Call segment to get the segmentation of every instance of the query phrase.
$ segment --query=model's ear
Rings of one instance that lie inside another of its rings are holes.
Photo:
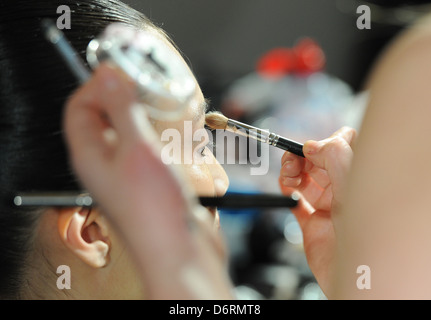
[[[103,217],[96,209],[82,208],[77,208],[73,209],[69,208],[67,209],[61,209],[59,213],[58,224],[58,230],[61,238],[65,245],[84,262],[95,268],[100,268],[106,266],[109,262],[109,253],[110,245],[108,227],[107,221]]]

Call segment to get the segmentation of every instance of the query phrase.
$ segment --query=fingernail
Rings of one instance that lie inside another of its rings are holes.
[[[293,161],[291,160],[286,160],[288,161],[284,162],[281,172],[282,175],[284,176],[288,176]]]
[[[318,152],[321,147],[321,143],[317,141],[311,140],[305,143],[303,148],[303,152],[309,155],[312,155]]]
[[[302,180],[300,177],[295,178],[283,177],[282,182],[282,183],[284,186],[293,187],[297,187],[301,184]]]

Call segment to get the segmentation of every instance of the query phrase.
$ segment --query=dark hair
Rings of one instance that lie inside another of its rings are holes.
[[[154,27],[145,16],[121,2],[116,0],[57,1],[53,0],[1,0],[0,5],[0,298],[12,299],[20,297],[20,290],[25,280],[28,253],[32,250],[33,239],[39,215],[32,210],[23,210],[13,206],[13,198],[16,191],[25,192],[49,190],[78,190],[79,185],[70,168],[67,151],[64,143],[62,131],[62,115],[64,102],[79,84],[53,48],[43,37],[40,24],[43,18],[51,18],[55,21],[61,16],[56,12],[59,5],[67,5],[71,10],[71,29],[63,30],[68,39],[84,59],[87,44],[95,37],[111,22],[122,22],[138,28]]]

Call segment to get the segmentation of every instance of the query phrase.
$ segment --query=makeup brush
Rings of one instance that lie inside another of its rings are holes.
[[[304,157],[303,150],[303,145],[295,141],[283,137],[265,130],[248,125],[235,120],[230,119],[218,112],[211,112],[207,114],[205,119],[206,125],[212,129],[218,129],[227,130],[236,134],[252,138],[287,151],[299,156]]]
[[[294,192],[289,196],[274,194],[239,194],[229,193],[222,197],[199,197],[198,199],[201,205],[207,207],[234,208],[275,208],[284,207],[291,208],[296,206],[299,200],[299,194]],[[72,191],[66,192],[60,192],[50,191],[52,192],[26,193],[21,193],[15,196],[13,200],[15,206],[20,207],[69,207],[82,206],[87,207],[98,206],[89,193],[80,193]]]
[[[47,40],[53,45],[70,69],[81,83],[85,83],[89,79],[91,75],[90,71],[87,69],[84,63],[81,59],[79,55],[66,39],[63,33],[58,29],[53,21],[49,19],[44,19],[41,23],[41,27],[44,34]]]

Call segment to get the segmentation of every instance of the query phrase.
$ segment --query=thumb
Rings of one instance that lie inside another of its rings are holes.
[[[314,165],[326,171],[328,175],[332,188],[334,198],[336,201],[340,201],[341,196],[353,156],[353,151],[347,139],[342,135],[336,134],[327,139],[319,141],[310,140],[305,143],[303,148],[305,157]]]

